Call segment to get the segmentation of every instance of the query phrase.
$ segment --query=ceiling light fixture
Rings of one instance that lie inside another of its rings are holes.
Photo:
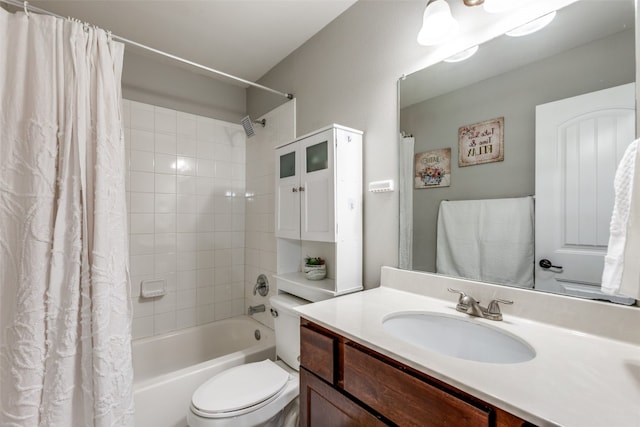
[[[479,47],[478,45],[472,47],[453,55],[443,61],[449,63],[454,63],[463,61],[469,58],[475,54],[478,51]]]
[[[482,4],[486,1],[484,0],[464,0],[464,4],[467,6],[477,6]]]
[[[536,32],[547,26],[554,19],[556,15],[556,10],[550,13],[527,23],[510,31],[506,32],[506,35],[513,37],[520,37],[528,35]]]
[[[423,23],[417,38],[419,44],[427,46],[434,46],[442,43],[456,34],[459,27],[458,23],[452,15],[448,3],[444,0],[430,0],[425,9],[423,16]]]

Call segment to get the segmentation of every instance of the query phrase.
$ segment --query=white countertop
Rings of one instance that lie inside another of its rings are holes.
[[[555,425],[589,427],[640,427],[640,345],[577,331],[505,313],[503,321],[492,321],[468,316],[455,310],[457,296],[453,295],[449,301],[386,287],[374,289],[298,307],[298,311],[303,317],[383,354],[397,360],[539,426]],[[401,311],[427,311],[465,318],[505,330],[528,342],[536,350],[536,358],[527,362],[512,364],[495,364],[458,359],[412,345],[383,331],[382,320],[389,314]],[[631,328],[640,328],[640,324],[626,325]]]

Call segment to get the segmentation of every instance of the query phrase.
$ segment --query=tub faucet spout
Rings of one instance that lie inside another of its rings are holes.
[[[256,313],[265,311],[265,305],[263,304],[259,304],[261,305],[253,306],[249,306],[248,311],[248,315],[250,316]]]

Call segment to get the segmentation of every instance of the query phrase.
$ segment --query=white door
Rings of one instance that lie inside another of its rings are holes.
[[[609,226],[614,199],[613,182],[616,168],[625,150],[635,136],[635,87],[633,83],[541,105],[536,107],[536,192],[535,239],[536,245],[535,288],[593,298],[600,298],[599,288],[609,236]]]
[[[332,128],[304,139],[300,141],[301,167],[300,180],[301,184],[300,231],[300,239],[307,240],[331,242],[335,241],[334,167],[334,146],[335,142],[334,129]]]
[[[276,149],[276,157],[275,161],[276,165],[276,186],[275,190],[276,204],[276,223],[275,236],[281,238],[300,239],[300,161],[297,142]]]

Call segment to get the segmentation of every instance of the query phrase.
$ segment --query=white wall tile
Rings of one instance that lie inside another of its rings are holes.
[[[196,289],[197,285],[197,274],[196,270],[191,270],[187,271],[178,271],[177,276],[177,287],[178,291],[192,289]]]
[[[197,116],[181,112],[177,112],[177,131],[178,135],[182,135],[194,139],[197,137]]]
[[[184,176],[179,174],[177,177],[177,193],[182,195],[187,194],[191,194],[196,195],[196,176]]]
[[[131,144],[131,150],[137,150],[150,152],[154,152],[154,133],[150,131],[143,130],[131,128],[130,132]]]
[[[191,176],[195,176],[197,173],[197,159],[194,157],[182,156],[178,156],[177,161],[177,173],[180,175]]]
[[[174,233],[177,231],[176,218],[176,214],[168,213],[167,214],[161,213],[157,213],[154,217],[155,224],[154,231],[156,233]]]
[[[197,266],[196,259],[196,251],[190,252],[177,252],[177,262],[176,267],[179,272],[181,271],[196,270]]]
[[[205,269],[200,269],[196,270],[196,284],[197,288],[212,288],[215,284],[215,270],[212,268],[207,268]]]
[[[143,338],[153,336],[154,332],[154,316],[148,316],[146,317],[134,318],[132,326],[132,338],[135,339]]]
[[[155,133],[155,153],[162,153],[174,155],[177,154],[177,139],[174,133],[171,135],[167,134]]]
[[[154,174],[147,172],[131,172],[130,177],[130,188],[131,192],[146,192],[153,193],[155,184],[154,183]]]
[[[196,308],[196,321],[198,325],[209,323],[214,321],[214,304],[208,305],[200,306]]]
[[[177,139],[177,143],[176,154],[180,156],[184,156],[196,158],[197,154],[197,140],[189,138],[184,136],[178,135]]]
[[[130,213],[154,213],[154,192],[147,192],[143,193],[139,192],[131,192],[130,195]]]
[[[179,252],[195,252],[197,248],[197,237],[196,233],[177,233],[177,248]]]
[[[183,195],[178,192],[177,201],[177,213],[192,213],[194,214],[198,212],[197,207],[197,197],[191,194]]]
[[[238,125],[136,102],[124,100],[122,106],[125,127],[127,199],[130,239],[130,257],[134,319],[132,336],[139,338],[189,327],[244,313],[244,249],[237,247],[244,238],[244,209],[246,137]],[[167,293],[162,298],[139,299],[141,280],[165,279]]]
[[[232,154],[236,149],[228,145],[220,144],[213,144],[214,152],[214,156],[211,158],[215,158],[217,161],[226,162],[234,162],[233,156]],[[242,152],[243,157],[236,162],[244,164],[244,150],[239,150],[238,148],[237,152]]]
[[[156,152],[155,154],[154,169],[155,174],[170,174],[175,175],[178,166],[177,157],[176,155],[160,153]]]
[[[130,167],[131,171],[152,172],[154,171],[154,159],[153,152],[136,150],[131,150],[130,155]]]
[[[214,150],[214,146],[219,144],[213,144],[209,142],[197,141],[197,159],[215,159]]]
[[[174,175],[154,174],[155,184],[155,193],[176,193],[176,176]]]
[[[224,162],[220,161],[215,161],[215,177],[218,178],[233,179],[231,163]]]
[[[176,319],[176,311],[170,311],[168,312],[162,313],[154,315],[154,335],[166,333],[175,330],[177,326]]]
[[[232,316],[231,306],[227,300],[223,302],[216,302],[214,305],[214,320],[220,320],[228,318]]]
[[[196,296],[196,289],[191,289],[189,290],[184,290],[178,291],[177,295],[176,308],[179,310],[191,308],[195,308],[197,299]]]
[[[175,253],[177,250],[176,237],[176,233],[156,233],[155,236],[154,249],[154,253]]]
[[[131,276],[153,275],[154,271],[154,255],[150,254],[145,255],[132,255],[130,265]]]
[[[198,141],[205,142],[214,142],[215,131],[214,130],[214,121],[211,119],[203,117],[197,117],[197,134],[196,136]]]
[[[194,307],[189,309],[179,310],[176,313],[176,325],[177,329],[184,329],[196,326],[197,322],[196,321],[196,311]]]
[[[214,161],[199,158],[197,161],[197,176],[202,177],[214,177],[216,171]]]
[[[160,297],[154,298],[154,314],[165,313],[177,310],[176,309],[176,291],[169,291],[164,295]]]
[[[137,255],[154,254],[154,234],[132,234],[130,237],[130,255]]]
[[[177,202],[175,194],[155,194],[154,201],[154,209],[155,213],[176,213],[177,207]]]
[[[143,234],[154,233],[154,215],[145,213],[145,214],[132,213],[130,216],[130,230],[131,234]]]
[[[159,107],[155,107],[155,131],[158,132],[172,134],[177,134],[177,111]]]
[[[150,131],[154,131],[155,122],[154,117],[154,107],[150,105],[132,101],[131,104],[131,122],[130,124],[131,128],[148,130]]]

